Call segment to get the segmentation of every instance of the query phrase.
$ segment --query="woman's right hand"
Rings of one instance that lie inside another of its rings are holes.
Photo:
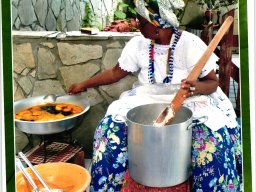
[[[68,92],[70,94],[78,94],[84,91],[86,91],[86,89],[82,83],[75,83],[73,84],[69,87]]]
[[[79,83],[72,84],[69,88],[68,91],[69,94],[78,94],[82,92],[87,90],[87,88],[91,88],[100,86],[101,85],[108,85],[117,82],[129,74],[130,73],[120,68],[119,63],[118,62],[114,67],[110,69],[106,69],[106,70],[94,76]]]

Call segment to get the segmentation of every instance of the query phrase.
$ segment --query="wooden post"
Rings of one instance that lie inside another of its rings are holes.
[[[231,67],[232,56],[233,38],[233,22],[232,24],[228,31],[224,36],[221,42],[220,42],[219,69],[219,76],[220,82],[219,80],[219,85],[223,91],[228,97],[229,95],[230,80],[231,74],[232,65]],[[229,12],[222,17],[222,21],[224,21],[226,17],[230,16],[234,17],[234,10],[233,10]]]

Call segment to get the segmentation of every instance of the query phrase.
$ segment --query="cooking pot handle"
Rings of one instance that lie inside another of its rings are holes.
[[[122,115],[118,114],[116,114],[112,116],[112,120],[116,123],[125,123],[127,125],[126,121],[126,117]]]
[[[204,123],[208,120],[208,116],[203,116],[201,117],[197,117],[193,118],[193,120],[197,120],[199,122],[193,123],[192,123],[187,127],[187,131],[188,130],[194,126],[197,125],[199,125]]]

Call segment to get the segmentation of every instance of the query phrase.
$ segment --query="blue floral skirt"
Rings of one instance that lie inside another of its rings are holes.
[[[192,160],[191,179],[192,183],[191,187],[191,191],[202,192],[216,191],[225,192],[234,192],[241,191],[240,186],[242,182],[242,154],[240,126],[234,129],[224,127],[215,132],[213,131],[203,124],[193,126],[192,137]],[[91,173],[92,177],[91,188],[91,192],[97,191],[100,192],[117,192],[121,190],[123,179],[128,166],[127,141],[127,126],[123,123],[117,123],[112,120],[112,116],[109,115],[102,119],[97,128],[95,133],[93,146],[94,148],[93,153]]]

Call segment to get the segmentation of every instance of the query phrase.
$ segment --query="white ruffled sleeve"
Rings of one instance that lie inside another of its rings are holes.
[[[192,70],[195,65],[199,60],[204,53],[207,48],[207,46],[198,36],[191,34],[189,35],[188,35],[190,39],[189,43],[186,45],[188,45],[187,50],[188,50],[187,59],[187,66],[190,72]],[[216,71],[216,62],[218,61],[218,57],[213,53],[205,65],[200,75],[199,74],[199,78],[203,78],[204,77],[212,70]]]
[[[123,49],[123,50],[119,59],[118,58],[119,66],[124,70],[130,72],[135,72],[139,70],[140,69],[138,64],[138,60],[137,56],[138,52],[139,36],[135,36],[127,43]]]

